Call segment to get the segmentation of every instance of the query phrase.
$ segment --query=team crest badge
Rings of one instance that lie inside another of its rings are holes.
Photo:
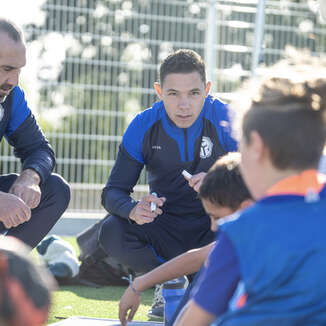
[[[205,136],[203,136],[202,139],[200,153],[200,158],[203,159],[209,158],[212,155],[213,143],[209,137]]]
[[[2,105],[0,103],[0,122],[3,118],[4,114],[4,109]]]

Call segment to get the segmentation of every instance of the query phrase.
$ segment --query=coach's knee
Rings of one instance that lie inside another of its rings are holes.
[[[71,193],[69,184],[59,175],[57,174],[51,174],[46,181],[46,185],[52,196],[54,196],[56,204],[61,207],[61,210],[64,211],[68,206],[70,201]]]
[[[114,216],[110,216],[107,220],[103,225],[99,237],[99,241],[102,247],[106,252],[114,257],[118,257],[121,256],[123,249],[123,238],[124,230],[123,225],[124,221],[123,221],[118,217]]]

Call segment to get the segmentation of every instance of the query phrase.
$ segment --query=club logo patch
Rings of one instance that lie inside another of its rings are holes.
[[[203,135],[202,140],[200,152],[200,158],[203,159],[209,158],[212,155],[213,143],[209,137]]]

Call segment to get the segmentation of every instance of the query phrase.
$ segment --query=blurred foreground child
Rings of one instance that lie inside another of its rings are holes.
[[[325,120],[326,98],[326,66],[317,58],[303,57],[299,63],[298,58],[279,63],[260,84],[252,98],[242,121],[241,160],[242,174],[251,193],[258,202],[242,213],[239,218],[221,226],[217,244],[208,258],[206,271],[199,282],[199,286],[188,306],[175,324],[179,326],[184,325],[208,325],[218,317],[216,324],[226,326],[234,325],[239,326],[275,325],[290,326],[326,325],[326,239],[325,235],[326,223],[326,190],[324,181],[320,179],[316,169],[326,140]]]
[[[50,274],[45,269],[35,265],[30,258],[29,255],[31,249],[25,245],[18,239],[11,237],[6,237],[0,236],[0,326],[38,326],[45,325],[47,320],[50,306],[50,290],[55,288],[54,281]]]

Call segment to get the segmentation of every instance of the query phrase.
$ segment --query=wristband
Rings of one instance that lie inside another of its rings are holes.
[[[143,292],[139,291],[136,289],[135,289],[133,285],[132,274],[129,274],[129,279],[128,277],[129,285],[129,286],[133,292],[140,296],[141,296]]]
[[[129,285],[132,291],[138,295],[139,296],[141,296],[143,292],[139,291],[138,290],[134,288],[132,281]]]

